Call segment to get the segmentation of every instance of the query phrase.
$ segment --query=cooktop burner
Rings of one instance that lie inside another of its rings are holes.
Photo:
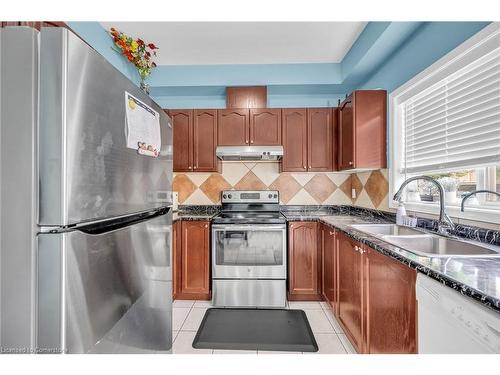
[[[213,218],[213,223],[217,223],[252,224],[256,223],[261,224],[285,223],[286,219],[279,211],[279,191],[223,191],[221,194],[222,210],[218,215]]]
[[[253,223],[285,223],[286,221],[285,217],[279,212],[259,212],[245,211],[243,212],[222,212],[217,215],[213,218],[213,223],[236,223],[240,224]]]

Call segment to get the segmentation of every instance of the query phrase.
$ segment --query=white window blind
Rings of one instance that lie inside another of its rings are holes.
[[[409,173],[466,167],[482,166],[487,164],[500,163],[500,46],[494,50],[471,63],[402,103],[404,148],[402,164],[402,172]]]

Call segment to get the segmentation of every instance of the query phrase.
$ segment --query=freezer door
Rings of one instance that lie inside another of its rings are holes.
[[[171,348],[172,336],[171,227],[171,213],[160,216],[109,232],[98,234],[91,234],[75,231],[58,234],[39,234],[38,239],[38,281],[37,348],[39,352],[92,353],[131,353],[168,352]]]
[[[45,28],[40,32],[40,98],[39,149],[40,201],[39,224],[43,226],[62,226],[135,213],[171,204],[172,158],[172,132],[170,119],[156,103],[99,54],[66,28]],[[137,150],[126,147],[125,91],[129,93],[157,111],[160,117],[161,137],[160,157],[155,158],[138,154]]]

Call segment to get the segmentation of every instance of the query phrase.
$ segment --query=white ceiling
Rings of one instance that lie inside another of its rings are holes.
[[[158,65],[192,65],[215,64],[269,64],[292,63],[337,63],[341,61],[365,26],[367,22],[204,22],[101,22],[102,26],[107,30],[113,27],[133,37],[139,37],[146,42],[153,42],[160,48],[156,61]]]

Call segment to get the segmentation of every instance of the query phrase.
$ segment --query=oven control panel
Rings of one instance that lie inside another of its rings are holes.
[[[229,190],[221,192],[221,203],[269,203],[279,204],[279,192],[274,190],[258,191]]]

